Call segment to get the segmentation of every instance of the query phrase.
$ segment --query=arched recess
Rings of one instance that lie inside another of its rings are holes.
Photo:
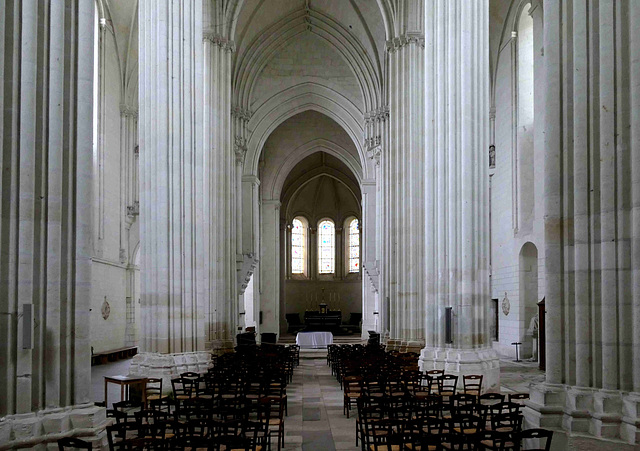
[[[292,168],[306,157],[316,152],[321,151],[334,156],[342,161],[351,171],[356,177],[359,183],[362,181],[362,168],[359,161],[354,158],[347,150],[335,143],[325,139],[319,138],[308,142],[298,147],[289,153],[290,157],[286,159],[278,169],[275,177],[271,185],[266,187],[265,192],[270,194],[270,198],[278,200],[281,196],[281,192],[284,184]]]
[[[532,322],[537,313],[538,308],[537,304],[538,300],[538,251],[536,246],[532,242],[527,242],[522,247],[519,254],[519,308],[521,327],[523,337],[522,357],[531,357],[533,350],[534,326]]]
[[[347,232],[343,226],[349,219],[362,217],[362,194],[353,174],[342,164],[338,170],[323,164],[312,165],[312,161],[318,161],[318,156],[310,155],[299,164],[311,168],[300,175],[300,166],[290,172],[280,199],[281,203],[280,217],[281,223],[285,224],[280,259],[282,267],[286,268],[280,282],[282,288],[280,302],[280,331],[284,332],[286,328],[285,314],[297,314],[301,317],[306,310],[317,310],[324,299],[330,310],[341,310],[343,321],[348,321],[352,313],[358,319],[362,316],[364,296],[361,271],[349,272],[347,253]],[[302,216],[308,220],[309,234],[307,258],[308,270],[305,275],[293,274],[291,258],[293,254],[291,229],[294,218]],[[321,244],[320,223],[328,219],[334,224],[334,230],[331,259],[333,263],[332,270],[327,272],[322,270],[327,255],[322,252]],[[333,330],[334,334],[344,333],[340,330]]]
[[[362,179],[368,179],[373,178],[374,170],[372,162],[367,157],[359,137],[363,136],[362,122],[357,119],[362,116],[357,108],[342,95],[334,91],[313,83],[305,83],[278,93],[262,105],[252,116],[247,128],[253,131],[247,142],[247,152],[244,162],[244,176],[257,175],[260,154],[266,140],[277,127],[286,120],[301,112],[313,110],[328,116],[339,124],[351,138],[358,152],[362,169]]]
[[[328,168],[317,168],[316,170],[310,171],[293,182],[290,188],[283,193],[280,198],[286,216],[294,216],[299,212],[293,212],[286,208],[290,200],[301,190],[308,184],[319,177],[329,177],[344,185],[357,202],[359,208],[361,211],[361,199],[360,190],[358,186],[350,182],[349,177],[334,169]]]

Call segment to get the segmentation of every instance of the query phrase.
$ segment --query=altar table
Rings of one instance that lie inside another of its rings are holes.
[[[333,334],[330,332],[299,332],[296,337],[296,344],[299,345],[301,349],[306,349],[327,348],[327,344],[328,345],[333,343]]]

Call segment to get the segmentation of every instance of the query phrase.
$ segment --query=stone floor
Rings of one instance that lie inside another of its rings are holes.
[[[285,420],[285,450],[319,451],[348,450],[356,451],[360,448],[355,446],[355,415],[348,419],[343,414],[342,405],[343,401],[341,389],[326,363],[326,351],[316,350],[302,353],[300,364],[294,374],[293,381],[287,388],[289,400],[289,414]],[[504,393],[513,392],[528,392],[529,383],[544,381],[544,373],[537,369],[537,364],[526,362],[518,363],[505,359],[501,361],[501,389]],[[96,401],[102,401],[104,397],[104,387],[103,376],[108,375],[127,374],[130,363],[130,359],[92,367],[92,379],[93,391]],[[108,390],[110,403],[119,397],[119,389],[114,386]]]

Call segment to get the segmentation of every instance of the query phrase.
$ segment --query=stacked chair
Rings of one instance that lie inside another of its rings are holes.
[[[272,440],[280,451],[284,445],[285,437],[284,428],[287,405],[286,388],[291,379],[299,358],[297,346],[269,346],[236,347],[236,352],[225,354],[214,359],[214,365],[204,374],[190,372],[184,373],[171,381],[172,392],[170,396],[162,395],[161,382],[151,380],[147,389],[147,405],[129,401],[114,404],[114,410],[107,413],[115,418],[115,424],[106,428],[110,450],[188,450],[202,449],[219,450],[271,450]]]
[[[418,355],[414,353],[386,352],[382,346],[334,345],[329,347],[327,362],[344,391],[344,415],[356,415],[356,446],[360,446],[363,451],[389,451],[492,450],[496,451],[530,449],[549,450],[553,432],[541,429],[522,430],[522,402],[528,395],[512,393],[506,401],[504,395],[496,393],[482,393],[482,375],[459,376],[447,374],[441,370],[431,370],[423,373],[417,367]]]

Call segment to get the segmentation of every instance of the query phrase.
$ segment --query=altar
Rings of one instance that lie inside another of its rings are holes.
[[[342,319],[342,315],[340,311],[332,311],[325,308],[318,311],[306,311],[304,315],[305,331],[332,331],[340,327]]]
[[[325,332],[319,331],[317,332],[299,332],[296,337],[296,344],[299,345],[301,349],[310,349],[327,348],[328,344],[333,344],[333,334],[330,332]]]

